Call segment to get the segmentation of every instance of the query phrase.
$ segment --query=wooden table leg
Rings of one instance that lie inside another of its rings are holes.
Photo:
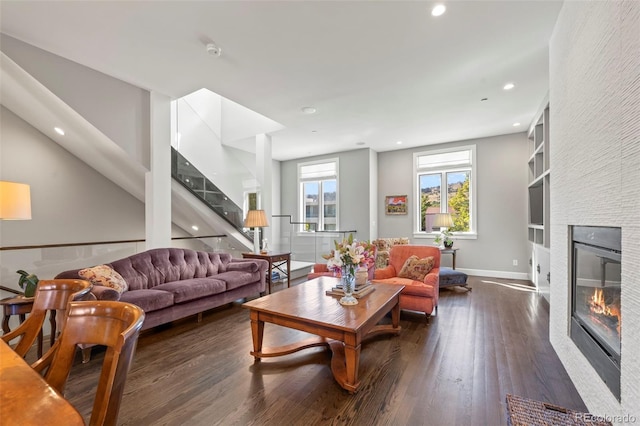
[[[254,351],[250,354],[254,356],[254,362],[259,362],[262,349],[264,328],[264,321],[259,320],[259,316],[258,312],[251,311],[250,315],[251,321],[251,325],[253,344]]]
[[[10,318],[11,315],[9,313],[9,315],[5,313],[3,318],[2,325],[3,334],[10,332],[9,322]]]
[[[346,373],[346,380],[345,387],[350,393],[354,393],[359,385],[358,378],[359,362],[361,347],[361,345],[353,346],[346,344],[344,346],[345,357]]]
[[[391,312],[392,316],[392,325],[394,329],[395,329],[399,328],[400,312],[399,302],[398,304],[397,304],[393,307]]]

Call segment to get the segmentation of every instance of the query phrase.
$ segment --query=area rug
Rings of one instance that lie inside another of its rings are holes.
[[[530,426],[534,425],[539,426],[612,426],[612,423],[603,418],[587,413],[583,413],[561,407],[556,405],[507,394],[506,398],[507,406],[507,421],[510,426]]]

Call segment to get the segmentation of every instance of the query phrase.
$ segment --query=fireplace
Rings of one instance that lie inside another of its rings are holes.
[[[572,226],[572,268],[571,319],[570,334],[571,338],[615,396],[620,400],[621,329],[622,324],[621,311],[621,229],[609,227]]]

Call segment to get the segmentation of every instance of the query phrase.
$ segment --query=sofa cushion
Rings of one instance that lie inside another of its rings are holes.
[[[209,278],[197,278],[166,283],[154,287],[154,290],[161,290],[173,293],[174,299],[174,303],[181,303],[208,296],[224,292],[226,288],[226,283],[223,281],[210,276]]]
[[[112,288],[97,285],[92,287],[90,294],[92,294],[95,300],[107,300],[116,301],[120,300],[121,293]]]
[[[229,272],[220,273],[215,276],[216,279],[224,281],[226,284],[226,291],[231,290],[242,286],[260,281],[261,277],[259,272],[251,272],[231,271]]]
[[[415,255],[411,255],[405,262],[402,268],[398,274],[398,277],[403,278],[407,278],[412,279],[418,281],[423,281],[425,276],[433,269],[434,263],[434,258],[430,256],[421,259]]]
[[[107,265],[98,265],[93,267],[82,269],[78,272],[79,276],[89,281],[94,285],[102,286],[112,288],[121,294],[127,290],[128,286],[124,278],[116,271]]]
[[[174,305],[174,297],[173,293],[165,291],[152,289],[146,289],[144,290],[133,290],[123,293],[120,300],[124,302],[132,303],[140,307],[146,312],[150,312],[168,307]]]

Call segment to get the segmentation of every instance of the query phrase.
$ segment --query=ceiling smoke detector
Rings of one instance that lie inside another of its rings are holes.
[[[206,46],[206,51],[211,55],[221,57],[222,49],[215,44],[213,43],[208,43]]]

